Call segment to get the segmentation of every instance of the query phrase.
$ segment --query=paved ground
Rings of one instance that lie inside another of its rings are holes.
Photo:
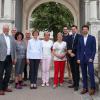
[[[11,85],[11,86],[13,89],[13,92],[11,93],[6,93],[6,95],[4,96],[0,96],[0,100],[100,100],[99,94],[98,92],[95,96],[91,97],[87,94],[82,96],[81,94],[80,96],[80,89],[78,92],[74,92],[74,91],[73,89],[69,89],[68,86],[69,85],[66,81],[63,86],[64,87],[58,87],[57,89],[53,89],[52,86],[52,79],[51,82],[51,86],[49,87],[41,87],[41,82],[42,81],[38,80],[38,89],[36,90],[31,90],[30,91],[29,86],[25,87],[21,90],[17,90],[13,88],[14,86],[15,85]],[[26,83],[29,85],[29,82]]]

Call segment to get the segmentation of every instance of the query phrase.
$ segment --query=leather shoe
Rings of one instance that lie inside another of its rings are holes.
[[[95,89],[90,89],[89,91],[89,95],[94,95],[95,93]]]
[[[74,88],[74,85],[69,85],[71,86],[67,86],[70,88]]]
[[[12,92],[12,89],[7,88],[3,91],[8,92]]]
[[[0,90],[0,95],[5,95],[4,91],[2,90]]]
[[[79,88],[78,87],[74,87],[74,91],[78,91]]]
[[[88,91],[89,90],[84,88],[81,92],[81,94],[84,94],[88,92]]]

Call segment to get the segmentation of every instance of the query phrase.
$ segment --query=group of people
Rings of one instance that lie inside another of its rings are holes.
[[[24,78],[27,79],[27,67],[29,64],[29,71],[30,89],[37,89],[37,84],[38,70],[41,62],[42,76],[42,87],[50,85],[49,81],[50,75],[49,77],[50,72],[50,68],[52,59],[53,59],[54,70],[54,74],[53,87],[54,89],[58,87],[59,86],[63,86],[65,69],[65,66],[67,66],[67,70],[69,78],[70,80],[72,76],[72,82],[70,86],[67,87],[72,88],[76,91],[79,89],[80,75],[80,66],[81,68],[83,84],[83,88],[81,92],[81,94],[85,94],[85,93],[89,92],[90,95],[94,95],[95,91],[94,67],[93,63],[96,51],[96,42],[95,37],[89,34],[89,26],[87,25],[82,26],[82,33],[78,34],[78,29],[76,25],[73,25],[71,29],[72,34],[69,34],[67,26],[63,27],[63,32],[59,32],[58,31],[56,40],[54,43],[50,38],[50,32],[45,32],[44,35],[44,39],[42,40],[39,39],[39,31],[36,30],[32,32],[32,38],[31,35],[30,31],[26,31],[24,39],[24,34],[21,32],[17,32],[16,28],[13,28],[11,32],[12,32],[12,35],[9,35],[9,25],[4,25],[3,27],[3,31],[0,35],[0,95],[5,95],[5,92],[12,92],[12,89],[8,88],[8,85],[12,71],[13,64],[15,67],[15,88],[18,89],[23,89],[21,88],[27,84],[23,84],[23,78],[22,76],[24,71]],[[89,73],[90,83],[90,89],[88,89],[88,75]]]

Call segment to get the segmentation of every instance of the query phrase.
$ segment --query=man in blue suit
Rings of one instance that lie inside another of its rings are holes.
[[[94,71],[94,64],[93,66],[94,59],[96,52],[96,42],[95,37],[87,33],[89,33],[89,27],[86,25],[85,24],[82,28],[82,35],[80,37],[78,45],[77,54],[77,64],[78,62],[81,66],[82,73],[83,83],[83,91],[82,89],[81,94],[84,94],[88,92],[88,75],[86,74],[89,74],[90,80],[90,84],[91,86],[89,92],[90,95],[94,95],[95,91],[95,86]],[[88,68],[88,72],[87,70]]]

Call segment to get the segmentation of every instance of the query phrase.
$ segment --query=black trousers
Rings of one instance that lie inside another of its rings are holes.
[[[37,82],[38,69],[39,67],[40,59],[31,59],[29,60],[30,62],[30,80],[31,84],[36,84]]]
[[[75,57],[71,58],[70,57],[69,63],[70,61],[70,66],[72,74],[73,83],[74,87],[79,87],[80,74],[79,68],[79,64],[77,64],[77,61]]]
[[[10,78],[12,67],[12,63],[11,56],[7,56],[5,60],[6,61],[0,61],[0,90],[5,90],[8,86],[8,85]]]
[[[27,79],[28,78],[27,69],[27,64],[25,64],[24,71],[24,79]]]

